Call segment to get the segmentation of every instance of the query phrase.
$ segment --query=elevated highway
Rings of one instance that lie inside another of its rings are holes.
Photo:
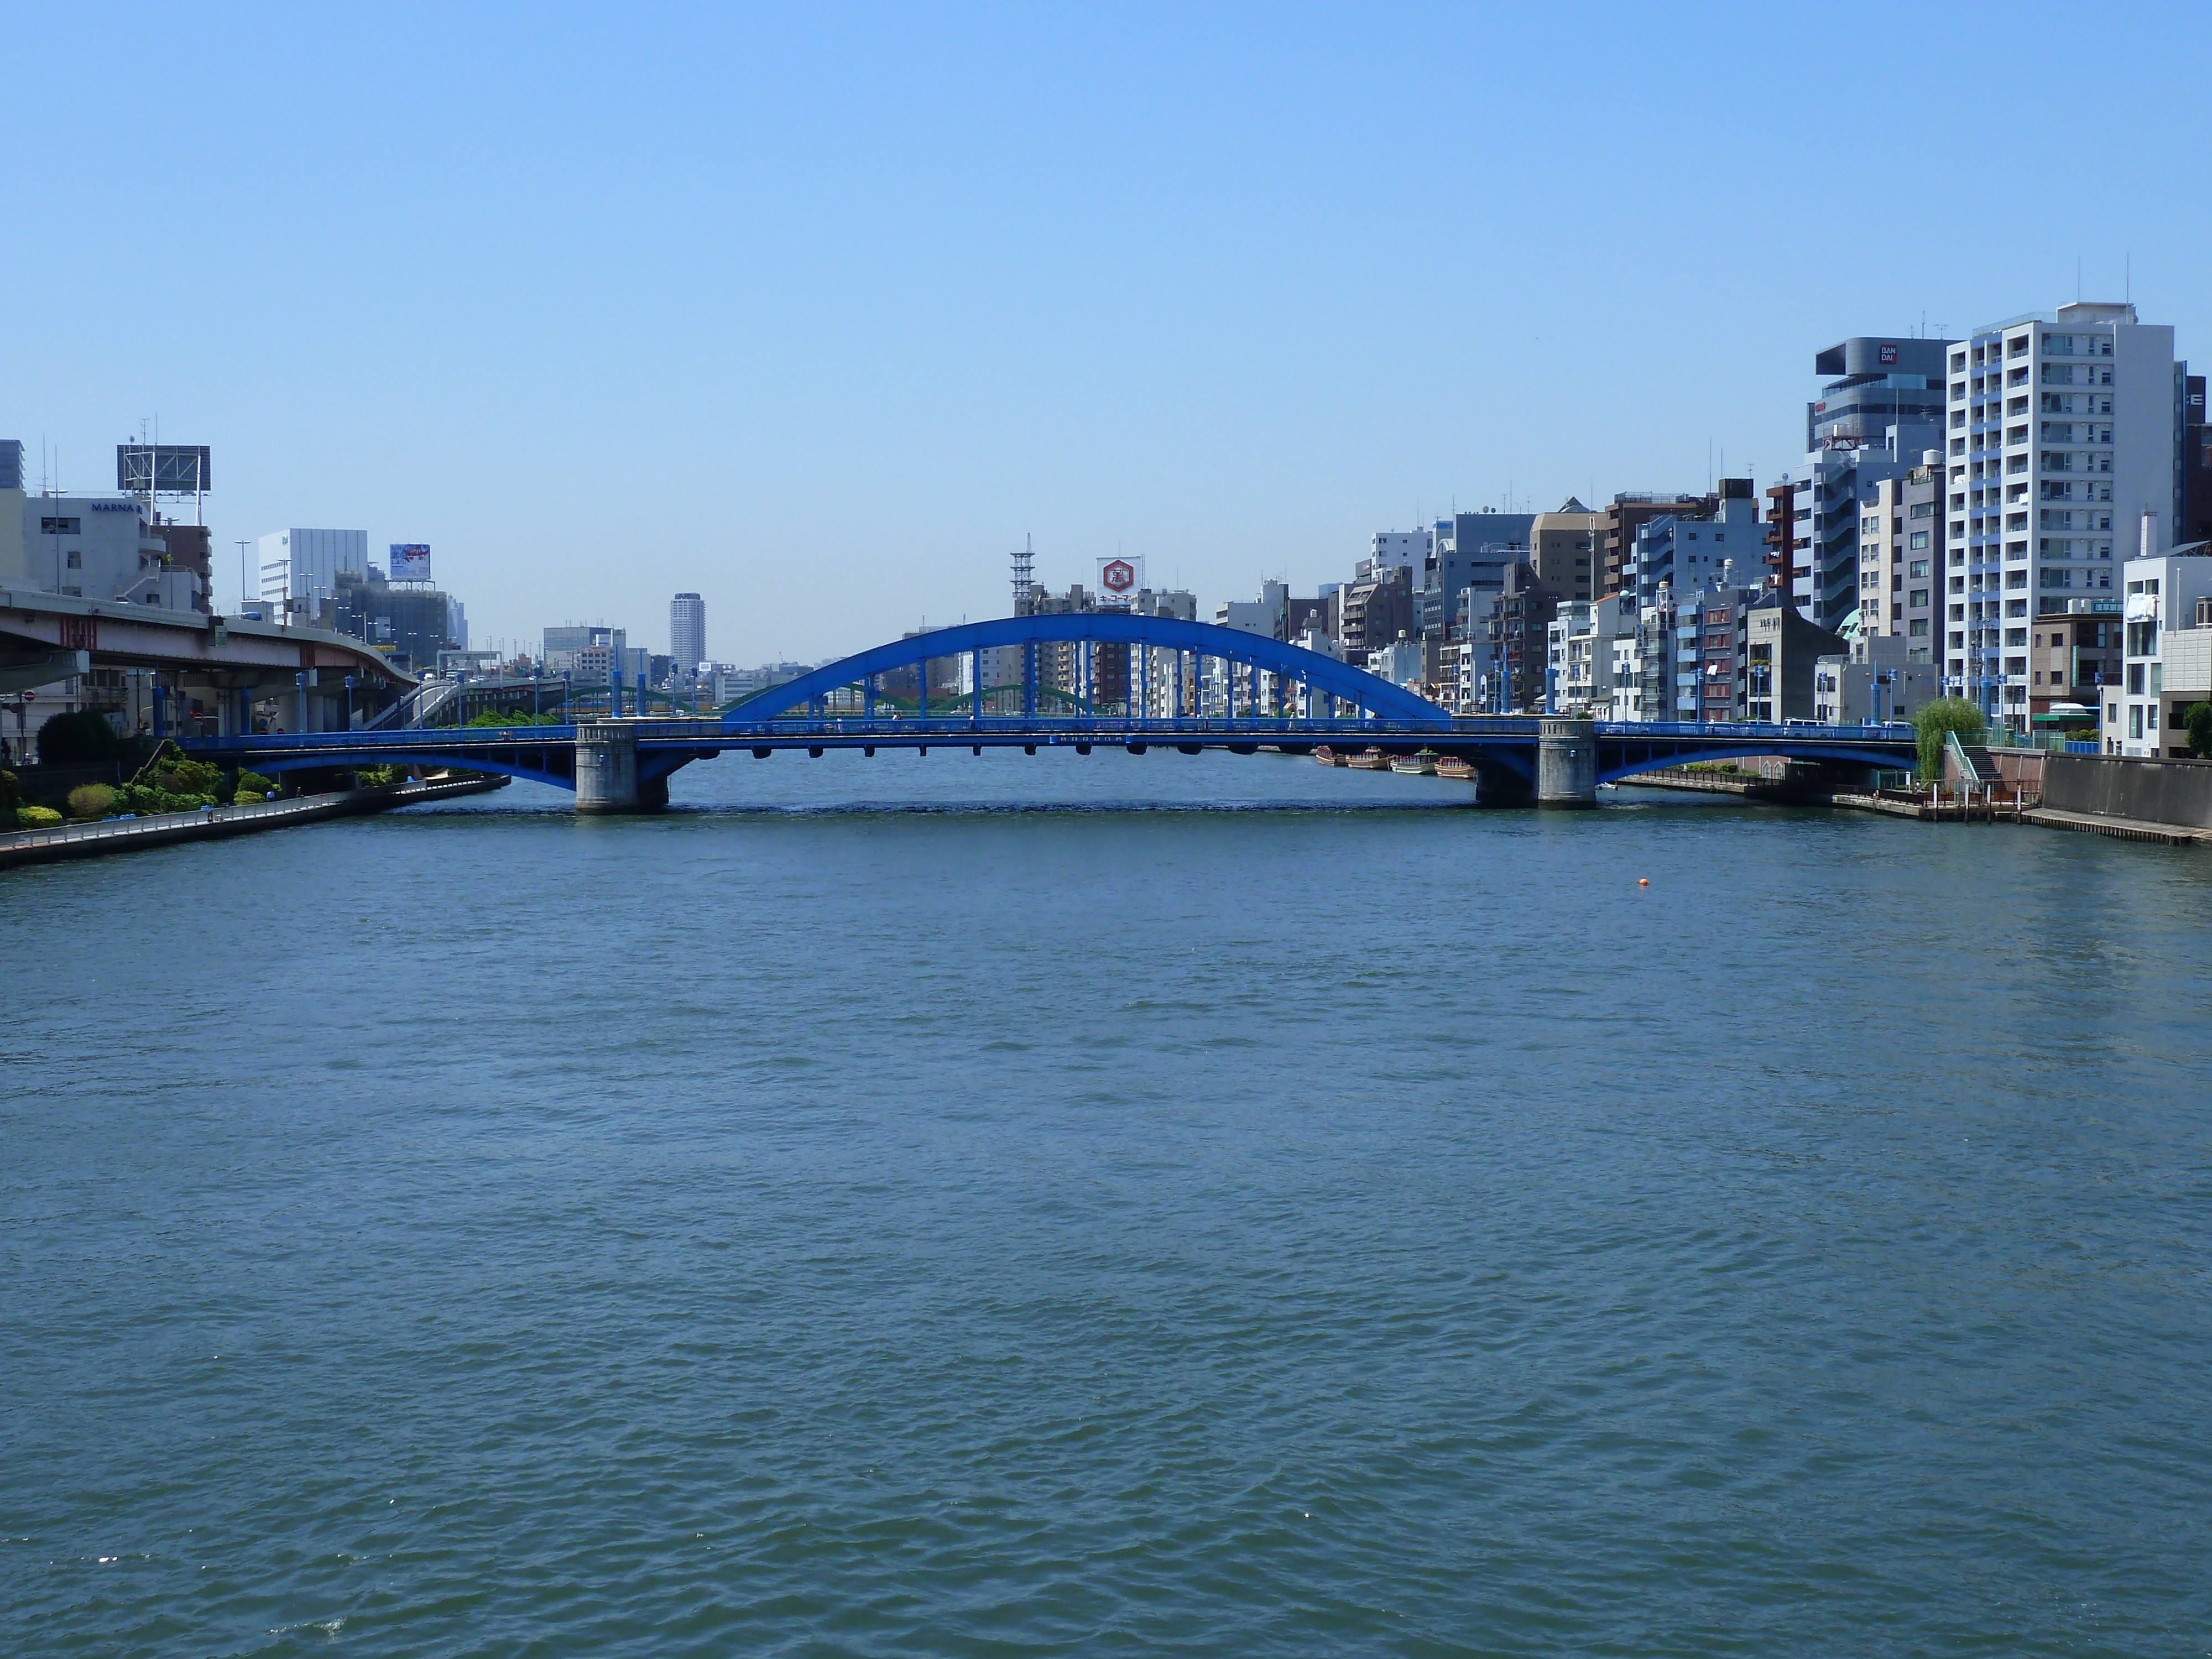
[[[292,732],[343,727],[349,699],[353,708],[380,707],[415,683],[375,650],[349,635],[112,601],[91,601],[42,592],[0,590],[0,693],[40,688],[104,670],[144,671],[153,678],[154,725],[158,734],[240,736],[250,731],[252,702],[281,692],[286,698],[284,724]]]

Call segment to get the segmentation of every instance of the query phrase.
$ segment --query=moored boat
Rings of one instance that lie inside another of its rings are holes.
[[[1377,748],[1370,747],[1358,755],[1348,757],[1343,763],[1354,769],[1377,770],[1388,769],[1390,759]]]
[[[1391,760],[1390,769],[1394,773],[1410,775],[1435,775],[1439,758],[1433,750],[1425,749],[1413,755],[1395,757]]]
[[[1322,745],[1314,748],[1311,757],[1317,763],[1325,766],[1342,767],[1346,763],[1346,757],[1339,755],[1328,746]]]
[[[1476,775],[1471,761],[1461,756],[1448,756],[1438,758],[1435,769],[1436,775],[1443,778],[1460,781],[1474,781]]]

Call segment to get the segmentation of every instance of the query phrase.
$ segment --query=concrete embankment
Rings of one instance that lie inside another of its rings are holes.
[[[0,868],[258,832],[335,817],[366,815],[424,802],[483,793],[507,786],[508,778],[498,777],[436,780],[363,788],[185,813],[164,814],[0,834]]]
[[[2186,790],[2203,790],[2212,779],[2212,768],[2197,778],[2160,777],[2145,786],[2131,775],[2122,781],[2137,787],[2137,795],[2128,798],[2104,775],[2118,769],[2100,757],[2053,756],[2051,775],[2063,781],[2033,805],[2035,797],[1929,801],[1913,792],[1813,792],[1752,776],[1672,770],[1637,775],[1622,787],[1726,794],[1771,804],[1827,805],[1936,822],[2009,823],[2175,846],[2212,845],[2212,822],[2195,824],[2185,820],[2194,813],[2212,820],[2212,811]],[[2127,815],[2106,810],[2114,796],[2140,810],[2173,812],[2182,822]],[[2204,763],[2142,762],[2118,762],[2118,768],[2156,768],[2171,774],[2183,766],[2204,767]],[[2075,769],[2086,775],[2095,769],[2103,794],[2072,785]]]
[[[1767,804],[1837,806],[1930,821],[1984,821],[1992,811],[1979,804],[1966,808],[1954,803],[1930,803],[1902,792],[1826,791],[1782,781],[1740,775],[1698,773],[1672,769],[1633,775],[1618,787],[1727,794]]]

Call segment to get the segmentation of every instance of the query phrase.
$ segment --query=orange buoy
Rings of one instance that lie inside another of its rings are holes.
[[[1639,878],[1638,887],[1648,888],[1650,884],[1648,878]]]

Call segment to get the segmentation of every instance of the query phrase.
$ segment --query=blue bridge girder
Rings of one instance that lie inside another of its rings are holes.
[[[1303,753],[1322,745],[1403,755],[1423,750],[1468,759],[1502,799],[1524,793],[1535,776],[1543,724],[1538,716],[1461,718],[1378,677],[1271,637],[1173,618],[1097,612],[997,619],[908,636],[812,671],[708,719],[631,719],[640,782],[661,781],[688,763],[738,749],[765,757],[781,750],[971,747],[1174,748],[1250,753],[1265,745]],[[437,766],[498,773],[574,788],[578,726],[444,726],[203,738],[185,744],[197,756],[263,772],[375,764]],[[1869,769],[1911,764],[1916,740],[1907,726],[1596,722],[1598,781],[1607,783],[1692,761],[1777,756]],[[971,697],[964,714],[929,714],[927,663],[964,655],[981,672],[983,652],[1022,647],[1024,671],[1020,682],[984,687],[986,693],[1021,693],[1021,713],[988,713],[985,696]],[[1139,696],[1094,711],[1091,646],[1132,647],[1121,678],[1147,688]],[[1038,645],[1079,646],[1076,691],[1042,687],[1050,702],[1081,707],[1083,714],[1039,711]],[[1182,708],[1189,658],[1214,658],[1227,666],[1212,682],[1227,712],[1200,713]],[[918,712],[876,711],[880,677],[920,665]],[[1172,653],[1172,712],[1152,712],[1154,702],[1170,701],[1151,675],[1151,652]],[[859,708],[840,713],[831,700],[856,688]]]

